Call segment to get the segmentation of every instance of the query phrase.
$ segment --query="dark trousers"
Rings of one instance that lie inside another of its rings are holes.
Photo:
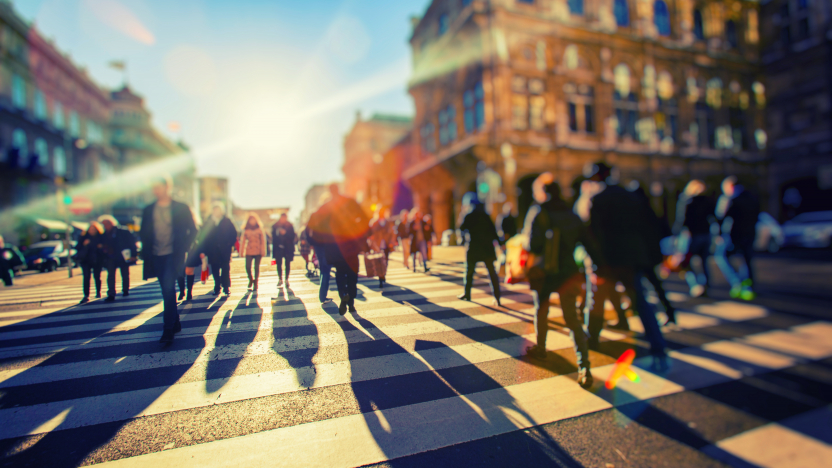
[[[655,315],[655,308],[647,301],[645,288],[642,279],[646,278],[645,271],[628,268],[612,268],[599,272],[599,276],[605,280],[598,286],[599,292],[597,296],[600,300],[594,300],[589,318],[588,330],[590,339],[597,344],[604,322],[604,302],[600,297],[610,297],[611,293],[606,288],[615,288],[616,281],[621,281],[628,292],[632,292],[635,310],[638,314],[643,325],[645,336],[651,347],[650,351],[652,355],[661,357],[665,355],[665,342],[659,325]]]
[[[118,257],[116,258],[107,259],[107,267],[108,273],[107,277],[108,293],[108,297],[116,297],[116,269],[120,270],[122,282],[122,292],[124,293],[129,292],[130,281],[129,266],[123,258]]]
[[[290,267],[291,261],[289,257],[283,255],[279,255],[274,257],[276,261],[277,272],[278,274],[278,279],[284,279],[283,273],[283,269],[285,265],[285,278],[288,279],[290,272]]]
[[[319,299],[322,303],[327,297],[329,289],[330,277],[332,266],[327,262],[322,248],[320,254],[316,251],[317,258],[319,263],[320,275]]]
[[[464,289],[466,297],[470,297],[472,288],[474,281],[474,276],[477,263],[481,262],[485,263],[490,279],[492,289],[492,293],[495,299],[500,300],[500,285],[499,278],[496,272],[493,261],[479,258],[474,256],[467,256],[466,261],[466,273]]]
[[[711,255],[710,249],[712,242],[711,234],[697,234],[691,236],[691,238],[688,253],[694,256],[699,256],[702,263],[703,276],[705,281],[705,286],[710,286],[710,276],[708,268],[708,259]]]
[[[101,265],[94,265],[82,264],[83,284],[83,290],[84,298],[89,298],[90,294],[91,279],[95,280],[96,295],[100,296],[102,284],[101,279]]]
[[[178,275],[174,270],[173,259],[173,255],[165,255],[163,256],[154,256],[153,261],[153,265],[154,271],[158,279],[162,294],[164,311],[163,314],[165,332],[172,332],[177,323],[179,323],[179,316],[177,308],[176,291],[176,280]]]
[[[249,282],[255,282],[255,283],[259,281],[259,275],[261,259],[262,258],[259,254],[255,256],[246,256],[246,270]],[[252,276],[252,262],[254,265],[254,276]]]
[[[348,304],[353,305],[357,292],[357,288],[359,261],[357,255],[356,257],[336,262],[331,266],[334,266],[336,271],[335,279],[339,295],[342,299],[347,298]]]
[[[644,270],[645,277],[653,287],[659,299],[669,316],[673,316],[675,309],[668,299],[664,288],[663,287],[662,283],[657,276],[654,268],[649,268]]]
[[[5,286],[13,286],[13,274],[11,269],[6,261],[2,261],[0,264],[0,280],[2,280]],[[0,249],[0,256],[4,255],[2,249]]]
[[[229,292],[230,288],[230,260],[225,262],[213,262],[210,264],[214,281],[214,291],[218,293],[222,287],[223,292]]]
[[[550,296],[552,292],[558,292],[564,319],[574,343],[577,360],[579,368],[589,368],[588,335],[584,329],[582,321],[576,305],[576,300],[578,296],[585,293],[581,287],[585,282],[585,275],[576,275],[564,282],[562,278],[550,277],[533,284],[533,298],[536,309],[535,324],[537,335],[537,344],[545,350],[548,328],[548,318],[550,303]]]

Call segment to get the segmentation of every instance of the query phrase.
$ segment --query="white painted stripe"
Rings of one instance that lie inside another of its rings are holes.
[[[717,448],[736,456],[756,466],[770,468],[790,467],[799,468],[812,468],[824,466],[828,466],[832,457],[832,447],[825,443],[778,424],[772,423],[755,429],[744,432],[715,444]],[[719,452],[712,447],[706,447],[702,451],[718,459],[723,458]],[[827,428],[832,421],[826,420]]]

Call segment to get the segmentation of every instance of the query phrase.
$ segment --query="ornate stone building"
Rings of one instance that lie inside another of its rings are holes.
[[[369,214],[376,206],[392,207],[398,194],[403,186],[400,182],[401,164],[386,155],[404,137],[412,130],[412,120],[408,117],[374,114],[370,119],[364,120],[359,112],[353,127],[345,137],[344,144],[345,160],[342,168],[345,178],[343,189],[345,194],[356,199]]]
[[[768,99],[767,120],[768,143],[767,148],[771,161],[770,176],[771,182],[770,207],[783,221],[805,211],[832,210],[832,3],[828,0],[769,0],[761,3],[762,62],[764,66]]]
[[[415,103],[413,163],[403,171],[421,208],[433,214],[438,232],[455,225],[461,195],[470,190],[478,190],[494,204],[506,199],[518,203],[522,214],[531,202],[529,184],[542,171],[552,171],[569,197],[569,187],[589,161],[605,160],[620,168],[622,181],[637,180],[666,206],[673,207],[676,195],[691,177],[703,178],[715,184],[727,173],[736,173],[760,192],[765,191],[764,122],[765,91],[758,63],[758,3],[749,1],[634,0],[434,0],[414,27],[411,39],[414,72],[408,87]]]

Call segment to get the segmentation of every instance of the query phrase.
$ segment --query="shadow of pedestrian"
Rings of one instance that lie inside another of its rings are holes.
[[[205,384],[207,393],[212,393],[221,389],[234,374],[238,366],[245,356],[248,346],[254,341],[259,330],[263,315],[263,309],[258,305],[256,293],[247,292],[240,300],[232,310],[226,311],[216,335],[214,343],[209,345],[210,338],[206,335],[206,348],[212,348],[207,357],[206,378]]]
[[[298,385],[303,388],[310,388],[314,385],[317,375],[314,358],[320,348],[319,335],[317,325],[309,318],[309,314],[306,304],[300,301],[303,306],[303,310],[284,313],[276,311],[277,305],[273,307],[274,322],[272,328],[274,352],[285,360],[295,372]],[[291,289],[287,287],[287,294],[294,299],[298,298]]]
[[[2,382],[0,393],[0,450],[3,466],[32,466],[71,467],[93,463],[113,458],[112,451],[100,449],[113,439],[132,419],[146,411],[152,404],[189,371],[205,345],[203,335],[211,319],[211,313],[200,307],[192,307],[182,318],[183,330],[168,348],[157,342],[162,330],[161,294],[157,283],[136,287],[128,300],[117,301],[111,308],[74,307],[29,321],[25,325],[42,334],[31,341],[42,345],[73,339],[79,343],[49,355],[37,364]],[[162,443],[155,449],[162,450],[163,442],[151,440],[140,444],[123,446],[119,457],[133,456],[132,450],[153,450],[152,443]],[[52,333],[61,325],[69,327],[81,325],[91,329]],[[22,364],[39,356],[3,359],[4,364],[17,361]],[[0,341],[6,345],[17,340],[2,341],[2,335],[16,331],[9,326],[0,330]],[[112,313],[125,310],[131,303],[136,304],[114,322]],[[80,320],[65,323],[53,319],[72,316]],[[149,307],[156,307],[159,311],[142,317]]]

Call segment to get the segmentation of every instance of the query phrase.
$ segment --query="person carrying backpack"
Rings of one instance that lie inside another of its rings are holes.
[[[558,292],[564,319],[574,343],[578,366],[578,383],[584,388],[590,388],[594,382],[590,369],[588,342],[589,338],[576,305],[577,296],[588,294],[581,288],[586,282],[586,273],[581,272],[573,257],[577,245],[583,245],[594,262],[599,262],[601,257],[582,221],[561,198],[560,187],[551,173],[543,173],[533,183],[533,196],[537,203],[530,208],[526,217],[523,232],[528,239],[528,245],[524,247],[532,256],[529,261],[535,263],[529,272],[529,281],[536,309],[535,324],[537,335],[537,344],[526,348],[526,354],[530,357],[541,360],[546,360],[546,343],[551,292]]]

